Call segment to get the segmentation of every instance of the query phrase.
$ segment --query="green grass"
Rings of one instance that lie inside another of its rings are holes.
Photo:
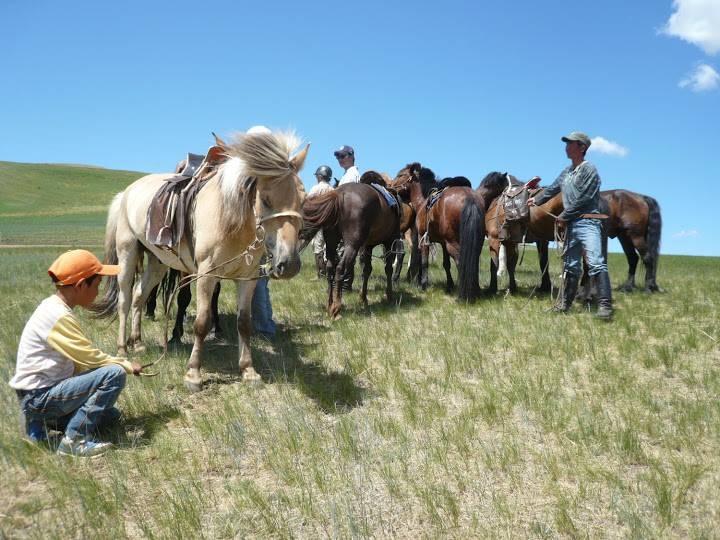
[[[0,244],[101,245],[108,206],[114,194],[120,191],[144,173],[111,170],[81,166],[12,163],[0,161]]]
[[[402,282],[394,303],[385,304],[379,263],[375,261],[367,310],[359,307],[357,293],[348,294],[342,320],[331,321],[325,313],[325,283],[314,280],[309,252],[300,275],[289,282],[272,281],[270,288],[279,334],[274,342],[253,338],[253,356],[263,384],[244,385],[237,372],[233,284],[223,283],[220,305],[227,342],[208,342],[203,368],[206,385],[202,392],[190,395],[181,383],[193,331],[188,322],[184,346],[160,361],[158,377],[130,379],[118,403],[127,415],[123,426],[107,434],[118,448],[93,462],[65,459],[22,440],[15,396],[7,385],[0,384],[0,460],[0,537],[6,537],[291,538],[463,538],[570,537],[715,538],[720,510],[720,352],[720,277],[717,258],[662,256],[658,278],[663,294],[615,294],[615,321],[606,324],[577,304],[570,315],[550,315],[551,298],[529,296],[539,279],[535,251],[529,248],[518,274],[520,294],[482,299],[465,306],[443,292],[443,270],[433,263],[430,289],[424,293]],[[15,351],[25,321],[40,300],[52,292],[46,270],[59,248],[15,248],[0,250],[0,292],[4,300],[0,340],[0,379],[7,380],[13,372]],[[78,314],[92,339],[107,351],[115,350],[116,322],[95,321]],[[165,321],[143,321],[148,352],[137,359],[144,362],[158,357]],[[627,270],[623,255],[610,254],[611,280],[619,284]],[[559,274],[559,256],[552,252],[552,277]],[[482,254],[482,282],[487,285],[487,253]]]

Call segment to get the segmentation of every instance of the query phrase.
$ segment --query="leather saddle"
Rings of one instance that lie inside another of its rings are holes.
[[[196,177],[205,159],[205,155],[188,153],[186,158],[178,163],[175,170],[176,175],[167,179],[155,195],[148,209],[146,224],[146,236],[152,244],[175,253],[178,245],[188,231],[189,222],[187,218],[199,191],[206,184]]]

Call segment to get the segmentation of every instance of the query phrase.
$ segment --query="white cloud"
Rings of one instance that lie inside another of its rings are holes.
[[[675,10],[660,31],[667,35],[677,37],[697,46],[709,55],[713,55],[720,51],[720,2],[716,0],[673,0],[673,6]]]
[[[700,236],[698,231],[693,229],[694,230],[683,230],[677,233],[673,234],[673,238],[692,238]]]
[[[591,145],[589,150],[608,155],[623,157],[628,154],[628,150],[624,147],[612,141],[611,141],[599,136],[591,139]]]
[[[679,87],[684,88],[688,87],[695,92],[700,92],[713,90],[720,87],[720,75],[712,66],[705,64],[699,64],[694,70],[678,83]]]

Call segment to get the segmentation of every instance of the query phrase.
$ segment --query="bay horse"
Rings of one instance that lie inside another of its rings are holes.
[[[471,187],[451,186],[440,191],[437,198],[433,201],[433,191],[438,188],[437,178],[432,170],[416,162],[407,165],[398,172],[393,182],[394,187],[408,197],[416,215],[415,225],[418,237],[418,246],[420,253],[420,286],[424,291],[429,284],[428,271],[430,242],[438,242],[443,250],[443,264],[446,274],[446,288],[448,292],[454,289],[450,266],[450,257],[454,260],[458,269],[458,299],[462,301],[474,301],[479,295],[479,261],[485,234],[484,216],[485,206],[483,198]]]
[[[301,264],[297,247],[302,221],[301,207],[304,189],[298,175],[305,161],[309,145],[292,157],[300,142],[293,132],[251,132],[237,134],[234,143],[226,144],[218,139],[206,157],[197,180],[203,184],[188,215],[189,231],[180,240],[175,251],[163,249],[153,244],[146,236],[148,210],[155,195],[172,174],[150,174],[139,179],[114,198],[109,210],[105,240],[106,261],[121,265],[121,272],[109,285],[107,292],[94,311],[98,316],[112,316],[117,309],[119,316],[118,353],[126,356],[128,344],[141,351],[141,310],[150,291],[160,282],[168,267],[196,276],[197,316],[194,325],[195,339],[183,381],[191,392],[202,388],[201,366],[203,343],[211,325],[210,302],[216,283],[221,279],[234,279],[237,285],[237,329],[239,337],[239,369],[243,379],[250,381],[261,379],[252,366],[250,306],[263,255],[267,257],[267,273],[275,279],[290,279],[299,272]],[[147,264],[131,295],[136,271],[146,253]],[[130,339],[126,339],[126,318],[132,306],[132,327]]]
[[[303,205],[304,227],[301,235],[303,239],[312,238],[318,230],[322,229],[326,244],[328,291],[327,309],[331,317],[338,318],[342,307],[342,277],[360,253],[362,269],[361,304],[367,308],[367,287],[372,268],[372,249],[378,245],[383,245],[385,254],[386,292],[386,301],[392,301],[392,281],[393,247],[400,240],[400,225],[403,215],[407,215],[408,209],[403,210],[399,204],[392,207],[381,193],[369,184],[374,183],[386,185],[384,178],[376,171],[368,171],[361,176],[361,182],[343,184],[335,189],[307,199]],[[338,257],[338,246],[342,240],[344,247],[342,257]]]
[[[660,290],[656,282],[656,275],[658,264],[662,222],[659,203],[652,197],[632,192],[626,189],[600,191],[600,212],[608,216],[603,222],[603,253],[607,258],[607,238],[618,238],[628,261],[628,276],[626,281],[617,288],[621,291],[630,292],[635,289],[635,275],[638,261],[642,259],[646,267],[645,292],[656,292]],[[525,222],[509,225],[509,239],[501,243],[507,248],[508,271],[511,281],[514,281],[514,263],[517,259],[517,239],[526,235],[526,241],[545,242],[545,251],[549,242],[555,240],[555,217],[563,211],[562,195],[558,194],[541,206],[531,207],[529,217]],[[492,230],[488,227],[490,249],[499,244],[498,236],[500,229],[505,222],[503,210],[493,207],[489,214],[496,212],[497,218]],[[540,253],[543,284],[549,282],[549,278],[546,254]],[[591,296],[589,280],[583,275],[581,296],[587,298]]]
[[[508,272],[509,282],[508,290],[512,294],[517,293],[517,284],[515,278],[515,271],[519,257],[517,243],[522,240],[529,243],[535,242],[538,252],[538,257],[541,273],[541,284],[536,288],[536,292],[548,292],[552,289],[548,269],[548,240],[543,239],[545,227],[541,228],[541,237],[536,237],[533,233],[535,227],[529,226],[521,229],[506,225],[505,211],[503,207],[503,194],[507,192],[509,187],[521,188],[524,184],[511,174],[494,171],[487,174],[480,183],[477,189],[485,201],[487,210],[485,216],[486,235],[488,239],[488,247],[490,255],[490,281],[485,293],[494,295],[497,291],[497,278],[498,270],[501,266],[501,249],[505,248],[505,264]],[[535,177],[525,185],[525,190],[533,190],[539,178]],[[541,215],[533,215],[533,209],[530,208],[531,219],[542,219]],[[522,197],[522,201],[526,201],[527,197]],[[546,227],[549,223],[542,223]]]

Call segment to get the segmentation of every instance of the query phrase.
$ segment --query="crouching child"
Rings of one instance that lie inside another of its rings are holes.
[[[106,354],[94,346],[85,335],[73,313],[76,306],[87,309],[95,300],[103,276],[116,276],[120,270],[119,265],[103,265],[91,252],[84,250],[71,250],[59,256],[47,270],[56,288],[55,293],[41,302],[24,327],[18,349],[15,373],[9,384],[16,392],[25,420],[25,429],[27,437],[36,442],[46,440],[48,425],[65,432],[56,453],[80,457],[91,457],[105,453],[113,444],[98,439],[98,429],[102,424],[118,420],[121,412],[114,405],[126,382],[126,374],[140,375],[140,364]]]

